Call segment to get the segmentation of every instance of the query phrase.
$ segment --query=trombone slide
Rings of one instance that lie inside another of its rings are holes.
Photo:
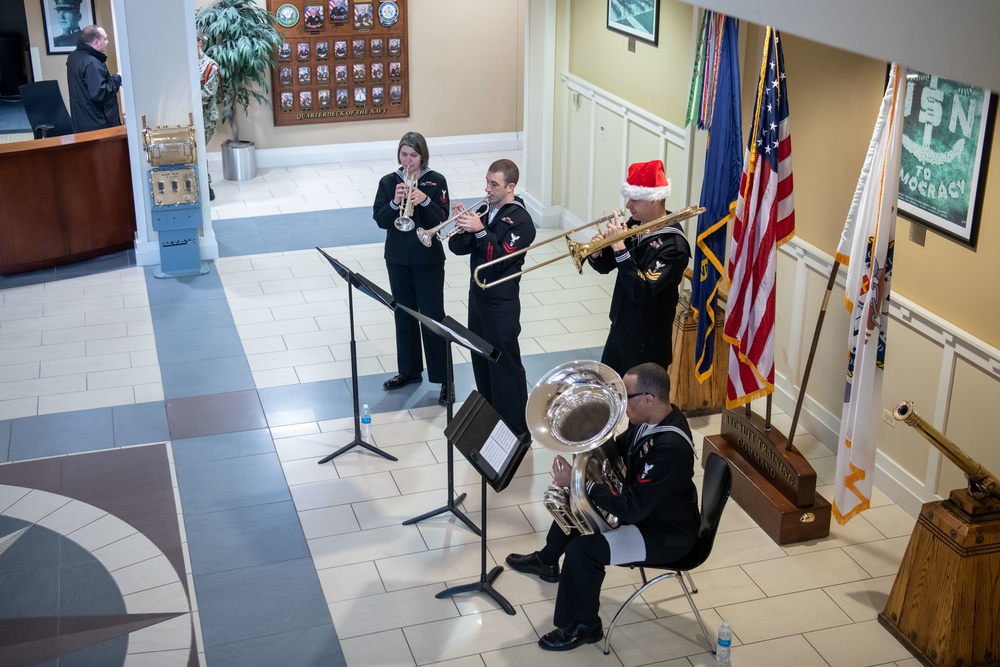
[[[566,257],[571,257],[578,271],[582,273],[583,261],[592,255],[618,242],[630,237],[657,231],[675,223],[703,213],[705,208],[697,206],[689,206],[681,210],[628,229],[623,232],[606,237],[595,242],[582,243],[576,242],[569,238],[572,234],[585,228],[613,219],[613,214],[564,233],[480,265],[474,270],[473,279],[480,288],[485,289],[518,278],[524,274],[541,268]],[[478,277],[481,270],[525,253],[533,249],[560,239],[565,237],[568,247],[567,252],[524,269],[517,273],[506,276],[491,283],[485,283]]]

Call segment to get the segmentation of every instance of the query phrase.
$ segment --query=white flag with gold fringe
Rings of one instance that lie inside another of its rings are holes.
[[[848,341],[848,364],[839,442],[832,516],[842,525],[869,507],[873,485],[889,305],[897,206],[904,99],[906,88],[906,68],[894,63],[870,145],[837,252],[837,261],[849,265],[844,304],[852,315]]]

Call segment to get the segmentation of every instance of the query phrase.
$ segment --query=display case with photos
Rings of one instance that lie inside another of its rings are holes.
[[[404,118],[409,116],[409,84],[407,17],[408,0],[301,0],[294,2],[267,0],[268,11],[274,13],[282,6],[292,4],[298,10],[296,21],[289,18],[278,26],[282,40],[275,53],[277,64],[272,74],[273,113],[276,126],[386,118]],[[295,12],[286,12],[287,17],[296,17]]]

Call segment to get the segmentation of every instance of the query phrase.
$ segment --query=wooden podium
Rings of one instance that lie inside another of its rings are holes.
[[[118,127],[75,134],[0,145],[0,276],[69,264],[132,248],[135,240],[136,222],[126,127]]]
[[[786,452],[786,437],[773,429],[768,430],[761,415],[748,414],[742,409],[722,411],[721,433],[704,438],[702,461],[707,460],[709,452],[716,452],[728,461],[733,474],[733,485],[731,495],[765,532],[779,545],[823,538],[829,534],[831,507],[829,502],[816,492],[816,474],[809,462],[794,448]]]
[[[974,500],[966,489],[952,491],[948,500],[928,503],[923,506],[883,612],[878,615],[879,622],[923,664],[938,667],[1000,667],[1000,519],[1000,500],[989,497],[984,500]]]

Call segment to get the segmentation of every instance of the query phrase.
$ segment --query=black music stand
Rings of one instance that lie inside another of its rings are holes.
[[[494,362],[499,359],[500,353],[490,344],[453,319],[448,315],[440,322],[412,310],[397,303],[397,308],[409,314],[424,326],[446,341],[446,378],[448,390],[447,419],[449,426],[453,419],[454,372],[452,350],[452,342],[459,345]],[[464,523],[477,535],[481,535],[480,529],[457,507],[466,497],[465,492],[455,498],[454,477],[454,459],[451,438],[448,439],[447,454],[448,496],[444,506],[421,515],[404,521],[402,525],[411,525],[428,518],[450,511]],[[448,435],[447,427],[444,434]]]
[[[481,574],[478,582],[447,588],[434,596],[439,599],[467,592],[483,592],[491,596],[509,615],[514,615],[515,611],[508,601],[494,589],[493,583],[503,570],[503,566],[496,566],[487,573],[487,480],[498,493],[506,488],[530,446],[530,439],[527,434],[515,435],[492,407],[478,391],[473,391],[451,423],[445,428],[445,433],[468,460],[481,473],[482,505],[481,559]]]
[[[361,447],[392,461],[398,461],[398,458],[364,441],[361,435],[357,360],[354,324],[353,295],[352,287],[366,294],[394,311],[397,305],[392,296],[361,275],[351,270],[318,247],[316,249],[326,258],[336,271],[348,284],[350,328],[351,334],[350,344],[351,358],[355,436],[352,442],[333,453],[319,460],[317,464],[324,464],[355,447]]]

